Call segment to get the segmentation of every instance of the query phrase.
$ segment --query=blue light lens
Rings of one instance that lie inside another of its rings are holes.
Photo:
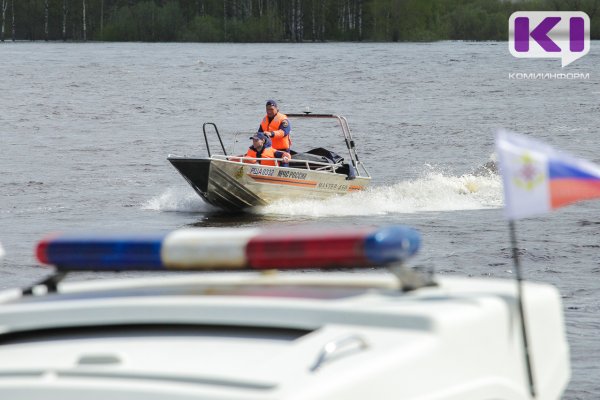
[[[46,251],[46,257],[49,263],[55,265],[61,270],[85,270],[146,269],[150,270],[163,269],[161,258],[161,249],[162,241],[165,235],[134,235],[124,236],[62,236],[51,239],[48,243]]]
[[[382,264],[398,262],[402,262],[414,255],[419,249],[421,240],[420,235],[416,230],[405,226],[390,226],[378,230],[368,236],[365,241],[365,255],[368,260],[376,264]]]

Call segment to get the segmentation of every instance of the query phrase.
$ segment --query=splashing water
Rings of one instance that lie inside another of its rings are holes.
[[[403,181],[390,186],[376,187],[366,191],[332,198],[325,200],[291,200],[279,201],[268,206],[256,209],[256,212],[263,214],[303,215],[319,217],[324,216],[358,216],[381,215],[393,213],[409,213],[433,211],[446,211],[497,208],[502,207],[502,185],[499,175],[477,176],[479,175],[447,176],[438,172],[430,172],[425,177],[410,181]]]
[[[298,215],[315,217],[328,216],[358,216],[381,215],[393,213],[410,213],[436,211],[470,210],[502,207],[502,184],[499,176],[495,174],[480,175],[470,174],[459,176],[447,176],[440,172],[430,171],[421,178],[409,181],[402,181],[390,186],[375,187],[363,192],[353,193],[324,200],[299,200],[289,199],[279,201],[264,207],[258,207],[251,212],[265,215],[269,214]],[[163,193],[145,203],[141,208],[150,210],[188,212],[208,212],[218,210],[203,201],[197,194],[190,190],[169,188]]]
[[[204,212],[217,210],[215,208],[204,202],[192,189],[178,189],[170,188],[161,194],[151,199],[142,205],[142,209],[160,211],[196,212]]]

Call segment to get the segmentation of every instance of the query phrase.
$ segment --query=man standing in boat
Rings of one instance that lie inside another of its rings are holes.
[[[291,140],[290,136],[291,128],[289,121],[286,115],[279,112],[277,102],[274,100],[268,100],[266,103],[266,115],[261,122],[258,132],[264,133],[267,137],[271,138],[273,148],[277,150],[288,152],[290,151],[291,144]]]
[[[258,132],[249,138],[252,139],[252,143],[244,157],[257,158],[259,160],[244,160],[245,163],[257,163],[263,165],[275,166],[276,162],[272,158],[280,158],[284,160],[279,166],[287,167],[291,157],[288,152],[276,150],[272,147],[267,146],[267,136],[262,132]]]

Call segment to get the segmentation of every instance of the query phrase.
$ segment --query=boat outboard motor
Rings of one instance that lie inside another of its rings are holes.
[[[297,153],[292,153],[292,160],[297,162],[302,161],[324,163],[331,163],[331,160],[324,157],[315,155],[308,153]],[[306,169],[306,165],[303,163],[291,163],[290,166],[294,168],[301,168]],[[308,164],[310,169],[317,169],[323,165],[312,165]]]
[[[340,156],[336,153],[331,151],[324,148],[315,148],[306,152],[307,154],[311,154],[323,157],[328,160],[332,163],[334,164],[339,163],[344,161],[343,157]]]
[[[356,177],[356,171],[354,167],[350,164],[344,164],[348,166],[348,175],[346,179],[347,180],[354,180]]]
[[[324,148],[316,148],[311,150],[303,154],[317,155],[322,158],[328,162],[335,164],[342,163],[345,159],[336,153],[331,151]],[[356,177],[356,170],[351,163],[344,163],[341,167],[337,168],[335,172],[341,174],[347,174],[347,180],[354,180]]]
[[[302,161],[315,162],[334,165],[343,162],[343,158],[338,155],[337,154],[323,148],[316,148],[303,153],[299,153],[291,151],[292,156],[292,160],[297,161]],[[317,169],[322,167],[322,165],[310,165],[309,168],[312,169]],[[296,168],[307,168],[302,164],[297,164]],[[338,173],[346,173],[342,172],[336,171]]]

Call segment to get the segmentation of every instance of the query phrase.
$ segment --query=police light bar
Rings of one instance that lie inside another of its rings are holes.
[[[38,243],[36,250],[37,259],[42,263],[55,266],[62,271],[85,270],[155,270],[176,269],[199,270],[228,269],[251,269],[255,270],[272,269],[343,268],[381,267],[387,264],[403,262],[417,252],[420,244],[420,235],[416,230],[403,226],[391,226],[382,228],[293,229],[288,231],[259,229],[195,228],[179,230],[167,234],[153,235],[58,235],[44,239]]]

